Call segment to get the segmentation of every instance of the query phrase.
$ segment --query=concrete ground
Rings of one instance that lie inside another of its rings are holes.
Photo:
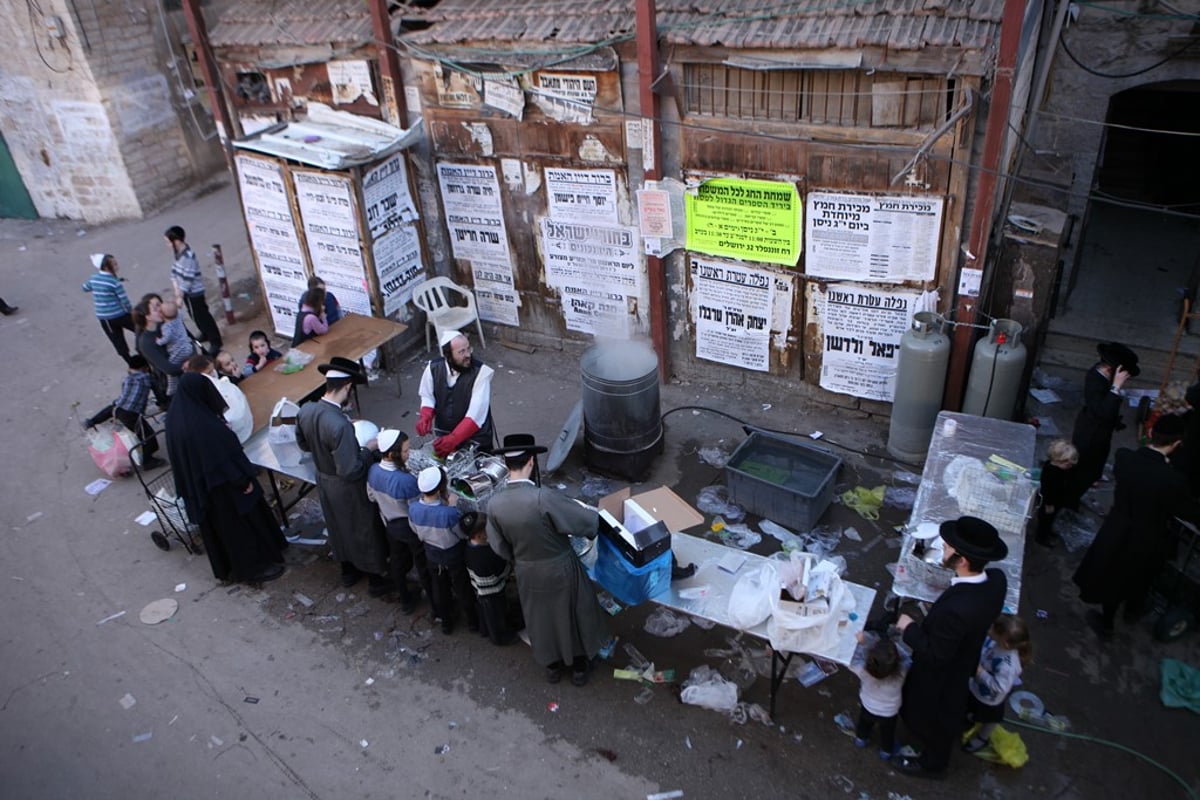
[[[1200,664],[1196,635],[1166,646],[1151,639],[1149,619],[1102,646],[1087,629],[1069,577],[1083,552],[1029,546],[1021,611],[1032,627],[1038,656],[1024,684],[1072,724],[1073,738],[1019,728],[1031,756],[1023,770],[1011,770],[958,754],[945,781],[932,783],[899,775],[839,734],[832,717],[856,709],[857,681],[844,669],[809,689],[787,680],[774,722],[737,724],[722,714],[680,704],[676,686],[655,686],[642,704],[642,686],[612,679],[611,666],[626,666],[625,642],[682,679],[698,664],[722,665],[730,631],[692,626],[673,639],[654,637],[642,629],[651,607],[628,608],[610,621],[621,643],[587,688],[546,684],[524,645],[500,650],[464,630],[447,638],[433,628],[425,606],[413,617],[336,584],[337,567],[320,550],[292,547],[287,575],[261,590],[215,583],[205,557],[157,549],[135,518],[149,507],[135,479],[118,480],[94,497],[83,489],[99,475],[77,421],[115,397],[123,370],[77,286],[89,273],[88,252],[111,251],[121,260],[131,296],[169,287],[165,226],[183,224],[197,249],[219,240],[234,284],[239,323],[226,331],[230,349],[240,356],[246,333],[263,320],[235,194],[227,184],[148,221],[91,229],[64,222],[0,222],[0,295],[22,311],[0,319],[0,349],[8,372],[2,409],[9,455],[0,466],[0,604],[0,782],[5,797],[404,797],[635,798],[679,788],[685,797],[885,798],[1187,796],[1162,769],[1095,739],[1112,740],[1174,771],[1194,792],[1200,785],[1193,754],[1196,719],[1189,711],[1165,709],[1158,697],[1161,657]],[[646,485],[668,484],[690,502],[724,475],[700,456],[711,447],[729,453],[745,438],[739,421],[806,434],[820,429],[845,461],[837,489],[888,484],[897,503],[872,522],[836,504],[820,522],[837,530],[854,527],[862,541],[840,538],[850,579],[886,591],[914,470],[881,457],[888,420],[797,401],[787,385],[755,398],[700,383],[673,383],[661,389],[667,444]],[[527,431],[550,440],[579,397],[578,350],[519,352],[492,342],[478,354],[496,368],[495,411],[501,433]],[[411,430],[422,354],[414,350],[396,365],[401,387],[382,379],[362,394],[364,417]],[[550,481],[574,496],[594,495],[599,487],[577,448]],[[1065,402],[1032,410],[1067,431],[1077,403],[1076,376],[1050,377]],[[137,614],[147,603],[168,596],[180,601],[175,617],[157,626],[142,625]],[[766,706],[769,682],[759,677],[743,698]],[[1099,489],[1088,498],[1102,511],[1112,495]],[[777,544],[766,537],[754,550],[768,554]]]

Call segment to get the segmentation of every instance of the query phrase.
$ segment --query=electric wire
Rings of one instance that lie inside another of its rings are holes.
[[[1181,12],[1169,15],[1149,13],[1109,6],[1084,0],[1075,0],[1074,4],[1079,6],[1092,8],[1122,16],[1150,19],[1189,20],[1200,20],[1200,14],[1186,14]],[[1161,3],[1165,7],[1170,7],[1165,3]]]
[[[54,73],[63,74],[70,72],[73,64],[73,54],[66,42],[64,34],[62,47],[67,52],[68,58],[67,66],[61,69],[54,66],[49,62],[43,53],[39,38],[38,29],[39,25],[34,13],[40,17],[44,27],[46,15],[35,0],[26,0],[27,7],[31,30],[31,35],[34,41],[36,53],[44,65]]]
[[[1064,52],[1072,62],[1089,74],[1099,77],[1111,79],[1121,79],[1135,77],[1147,73],[1164,65],[1193,47],[1194,43],[1189,40],[1183,46],[1172,52],[1159,61],[1146,67],[1127,73],[1103,73],[1082,63],[1071,51],[1065,40],[1065,31],[1060,31],[1059,42]]]

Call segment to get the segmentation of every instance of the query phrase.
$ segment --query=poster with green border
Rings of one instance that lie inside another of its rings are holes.
[[[685,197],[687,228],[686,248],[690,251],[748,261],[795,266],[801,253],[801,205],[798,190],[793,183],[750,179],[716,178],[705,181],[693,192],[688,192]]]

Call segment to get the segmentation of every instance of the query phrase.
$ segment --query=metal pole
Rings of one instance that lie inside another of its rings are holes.
[[[385,113],[390,123],[402,129],[407,128],[407,111],[400,65],[392,33],[388,11],[388,0],[368,0],[372,23],[373,36],[379,53],[379,64],[382,83],[382,93],[385,98]],[[394,111],[394,119],[392,114],[386,111]]]
[[[658,180],[661,176],[661,155],[659,117],[659,98],[652,88],[659,72],[658,41],[654,0],[636,0],[636,43],[638,60],[640,113],[645,131],[643,145],[643,171],[645,181]],[[649,284],[650,327],[653,346],[658,355],[659,381],[665,383],[670,374],[669,361],[668,315],[669,307],[666,288],[665,266],[662,259],[655,256],[646,256]]]
[[[193,42],[209,96],[212,114],[217,125],[219,135],[225,150],[228,163],[232,168],[233,154],[230,140],[241,134],[238,124],[227,105],[218,68],[213,59],[206,24],[200,8],[200,0],[182,0],[182,5],[189,32]]]
[[[220,244],[213,244],[212,255],[215,262],[215,268],[225,313],[226,323],[231,324],[236,324],[236,318],[234,314],[230,289],[224,265],[222,249]]]
[[[1013,84],[1025,6],[1024,0],[1006,0],[1002,20],[999,49],[991,94],[976,198],[967,248],[961,270],[965,273],[971,270],[977,271],[980,287],[993,223],[1001,160],[1012,96]],[[955,411],[960,410],[965,388],[968,362],[973,341],[979,296],[961,292],[957,295],[954,319],[955,325],[943,409]]]

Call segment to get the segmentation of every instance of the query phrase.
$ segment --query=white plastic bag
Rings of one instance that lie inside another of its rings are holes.
[[[685,682],[680,696],[683,703],[699,706],[719,711],[730,711],[738,706],[738,688],[736,684],[723,678],[719,673],[707,665],[701,665],[693,670]]]
[[[115,435],[119,438],[126,449],[132,462],[140,466],[142,463],[142,449],[139,445],[139,441],[133,432],[121,425],[122,426],[114,426],[115,431]]]
[[[773,648],[780,651],[813,653],[825,650],[836,644],[840,619],[854,609],[854,599],[837,572],[836,565],[829,561],[823,561],[810,569],[807,587],[807,602],[788,602],[776,598],[767,627],[768,638]]]
[[[284,397],[274,406],[269,423],[268,442],[274,455],[281,466],[295,466],[299,464],[303,455],[296,439],[296,417],[300,409],[298,405]]]
[[[759,569],[748,571],[739,578],[730,593],[729,606],[729,619],[737,628],[748,629],[760,623],[770,615],[774,602],[778,597],[780,585],[775,565],[769,561],[765,561]]]

